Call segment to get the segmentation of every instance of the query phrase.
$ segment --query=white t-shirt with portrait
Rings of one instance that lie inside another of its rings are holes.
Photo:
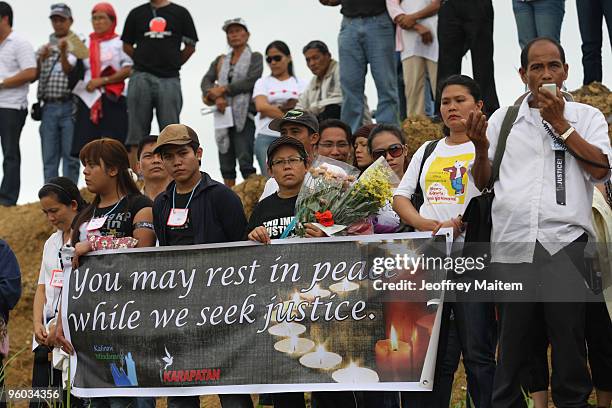
[[[422,217],[439,221],[445,221],[463,214],[468,203],[474,197],[481,194],[475,185],[471,172],[475,156],[475,149],[473,143],[469,142],[457,145],[448,145],[445,139],[439,141],[435,149],[425,162],[419,183],[423,192],[424,202],[419,212]],[[410,198],[416,189],[419,170],[427,143],[416,151],[402,180],[394,195]]]
[[[307,87],[308,83],[300,79],[293,76],[285,80],[281,81],[270,75],[261,78],[256,81],[253,92],[253,100],[258,96],[266,96],[269,103],[273,105],[281,105],[291,99],[298,99],[300,95]],[[280,133],[267,128],[272,119],[268,117],[262,117],[261,113],[257,113],[255,118],[256,134],[261,134],[279,137]]]

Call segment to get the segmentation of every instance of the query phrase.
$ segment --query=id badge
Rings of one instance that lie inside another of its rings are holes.
[[[53,271],[52,269],[52,274],[50,284],[53,287],[58,288],[62,288],[63,286],[63,270],[58,269],[54,269]]]
[[[174,227],[179,227],[183,226],[187,222],[189,209],[188,208],[182,209],[173,208],[170,212],[167,222],[167,226]]]
[[[87,226],[87,231],[93,231],[98,230],[103,227],[107,219],[107,215],[102,217],[92,218],[89,222]]]

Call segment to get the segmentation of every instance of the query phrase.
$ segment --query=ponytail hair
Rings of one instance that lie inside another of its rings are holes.
[[[117,193],[124,196],[141,194],[135,182],[132,177],[130,169],[128,152],[121,142],[108,138],[103,138],[87,143],[81,150],[79,156],[80,161],[84,165],[88,162],[93,162],[101,165],[103,163],[106,169],[113,168],[117,170],[116,182]],[[79,229],[80,225],[90,218],[100,203],[100,197],[97,193],[93,202],[86,207],[77,217],[73,226],[72,243],[79,242]]]

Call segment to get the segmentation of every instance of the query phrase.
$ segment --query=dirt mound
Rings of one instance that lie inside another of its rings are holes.
[[[247,219],[250,217],[254,207],[258,202],[261,195],[264,189],[265,184],[267,180],[264,176],[258,175],[252,175],[245,180],[244,182],[233,187],[232,190],[238,195],[242,202]]]
[[[408,148],[408,156],[411,158],[418,148],[426,142],[430,140],[440,139],[443,135],[443,124],[433,123],[428,117],[422,116],[415,116],[407,119],[402,123],[402,128],[406,136],[406,141]]]

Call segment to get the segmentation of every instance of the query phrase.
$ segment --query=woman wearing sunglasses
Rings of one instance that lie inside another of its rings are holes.
[[[398,126],[381,124],[374,127],[369,134],[367,141],[368,151],[373,163],[381,157],[384,157],[391,168],[401,181],[409,162],[405,140],[405,136],[402,130]],[[392,202],[383,207],[373,220],[374,230],[375,233],[392,233],[398,231],[401,223],[400,218],[396,212],[392,209]]]
[[[295,77],[289,47],[283,41],[274,41],[268,45],[265,52],[266,60],[272,74],[258,79],[254,86],[253,95],[257,112],[255,119],[256,132],[255,153],[262,175],[267,175],[267,147],[281,134],[268,128],[268,124],[274,119],[282,118],[285,113],[295,107],[299,96],[307,86],[307,83]]]
[[[393,207],[403,221],[420,231],[436,231],[443,227],[453,228],[455,240],[454,250],[460,250],[464,235],[461,217],[470,199],[480,194],[474,183],[471,173],[476,148],[467,136],[465,124],[471,113],[482,111],[483,103],[478,84],[468,76],[452,75],[441,84],[441,104],[440,111],[445,127],[446,137],[438,141],[427,142],[417,150],[394,196]],[[449,405],[454,375],[462,353],[467,376],[468,394],[476,408],[490,408],[495,362],[496,330],[494,309],[491,303],[458,302],[444,305],[433,392],[429,393],[402,393],[402,403],[412,406],[436,407]],[[413,205],[410,199],[417,187],[418,182],[423,192],[424,202],[418,211]],[[430,143],[437,143],[430,156],[424,159],[425,148]],[[454,320],[450,320],[451,310],[454,314]],[[453,273],[455,279],[460,279],[458,275]]]

